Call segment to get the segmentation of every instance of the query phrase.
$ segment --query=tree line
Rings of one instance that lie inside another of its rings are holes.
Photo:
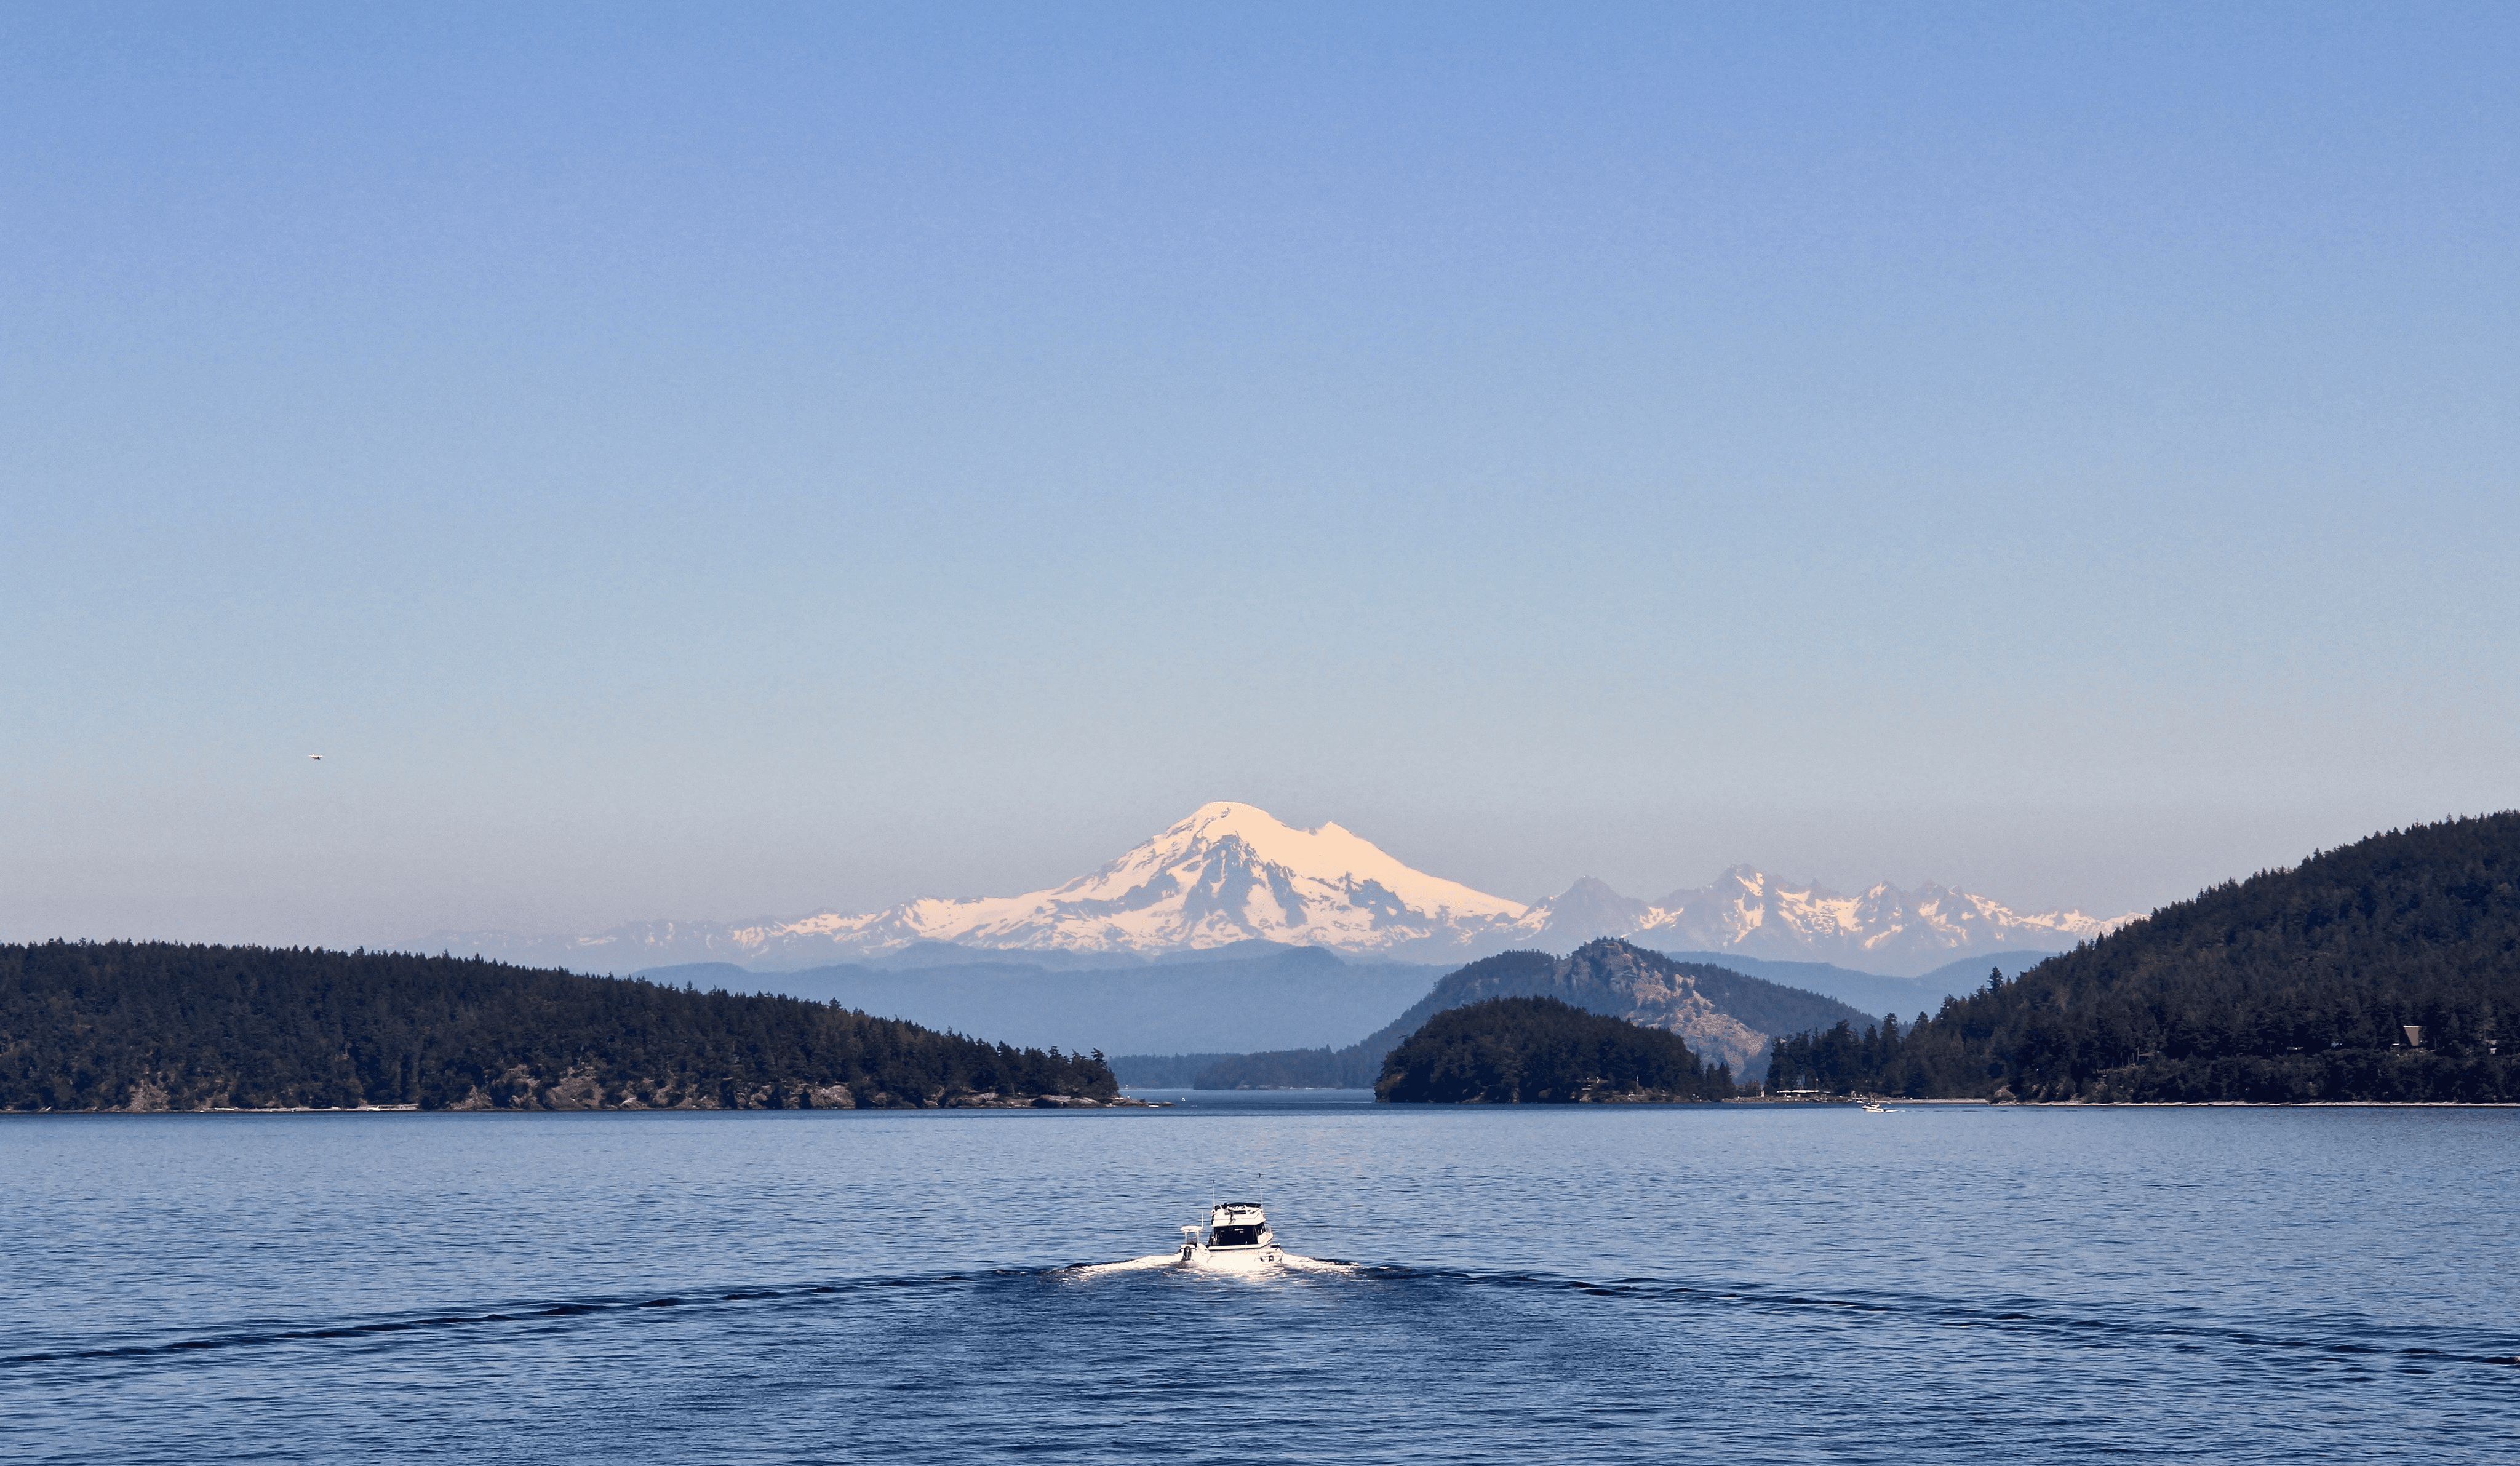
[[[2390,831],[2278,870],[2221,885],[2006,980],[1993,972],[1984,988],[1902,1026],[1894,1014],[1859,1030],[1849,1021],[1778,1039],[1770,1056],[1770,1086],[1932,1097],[2103,1101],[2520,1101],[2520,811]]]
[[[1728,1065],[1705,1066],[1676,1034],[1591,1012],[1553,998],[1516,997],[1485,1000],[1439,1013],[1388,1053],[1374,1088],[1378,1102],[1559,1103],[1630,1100],[1721,1100],[1736,1092]]]
[[[54,943],[0,947],[0,1110],[69,1110],[413,1106],[424,1108],[736,1108],[928,1106],[981,1093],[1108,1099],[1118,1087],[1102,1057],[991,1044],[825,1003],[512,966],[479,958],[172,943]]]

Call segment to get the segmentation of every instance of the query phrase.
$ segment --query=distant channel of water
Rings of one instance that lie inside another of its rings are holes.
[[[15,1461],[343,1460],[1088,1462],[1539,1461],[1893,1462],[2513,1460],[2520,1447],[2520,1112],[2437,1110],[2088,1110],[1689,1107],[1467,1109],[1372,1106],[1362,1093],[1194,1094],[1157,1111],[0,1118],[0,1456]],[[1267,1280],[1061,1270],[1166,1249],[1212,1196],[1264,1198],[1288,1248],[1358,1267]]]

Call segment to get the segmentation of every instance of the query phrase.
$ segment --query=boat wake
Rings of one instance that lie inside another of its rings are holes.
[[[1109,1264],[1082,1265],[1074,1270],[1087,1274],[1170,1268],[1195,1271],[1257,1274],[1290,1271],[1353,1271],[1352,1265],[1292,1255],[1281,1248],[1259,1202],[1226,1202],[1214,1205],[1204,1237],[1197,1226],[1183,1225],[1183,1240],[1177,1251]]]
[[[1125,1272],[1165,1270],[1228,1275],[1260,1276],[1290,1272],[1352,1273],[1359,1270],[1357,1265],[1340,1261],[1311,1258],[1281,1251],[1273,1262],[1231,1266],[1186,1262],[1179,1252],[1161,1253],[1118,1262],[1075,1265],[1060,1270],[1073,1276],[1092,1276]]]

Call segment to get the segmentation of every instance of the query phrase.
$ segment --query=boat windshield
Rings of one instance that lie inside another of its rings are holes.
[[[1238,1247],[1258,1245],[1262,1228],[1258,1225],[1220,1225],[1212,1226],[1208,1246],[1213,1247]]]

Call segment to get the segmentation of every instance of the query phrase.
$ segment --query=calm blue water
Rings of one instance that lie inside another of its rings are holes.
[[[2520,1112],[2415,1110],[2035,1111],[1930,1106],[1878,1117],[1844,1108],[1376,1109],[1358,1095],[1204,1095],[1166,1111],[27,1118],[0,1119],[0,1455],[13,1460],[1046,1461],[1599,1461],[1884,1462],[2510,1460],[2520,1456]],[[1167,1249],[1211,1191],[1263,1194],[1291,1251],[1359,1263],[1358,1271],[1261,1280],[1061,1269]]]

